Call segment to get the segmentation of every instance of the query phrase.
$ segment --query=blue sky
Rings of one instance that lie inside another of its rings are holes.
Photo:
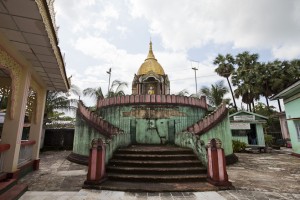
[[[300,57],[300,1],[294,0],[171,0],[84,0],[80,1],[70,0],[56,0],[54,5],[56,13],[56,23],[59,27],[59,46],[65,55],[67,75],[72,77],[72,82],[82,88],[101,86],[106,94],[108,83],[108,76],[106,71],[112,67],[112,80],[116,79],[128,82],[130,86],[126,90],[127,95],[131,93],[131,83],[134,75],[147,56],[150,38],[152,39],[154,53],[158,61],[163,67],[171,82],[171,94],[186,89],[191,93],[195,92],[194,72],[190,67],[198,67],[197,76],[198,89],[205,85],[208,86],[222,79],[213,71],[216,67],[211,63],[218,53],[225,54],[229,53],[235,55],[246,50],[260,55],[260,61],[266,62],[276,59],[291,59]],[[91,100],[87,100],[87,104],[91,104]]]

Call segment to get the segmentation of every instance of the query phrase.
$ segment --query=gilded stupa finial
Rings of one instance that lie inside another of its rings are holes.
[[[149,59],[155,59],[155,57],[153,53],[152,46],[152,41],[150,37],[149,50],[148,55],[146,59],[146,60]]]

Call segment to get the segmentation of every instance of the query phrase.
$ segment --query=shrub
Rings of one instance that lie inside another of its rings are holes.
[[[273,142],[273,136],[272,135],[264,134],[264,138],[266,146],[270,146],[268,147],[272,146]]]
[[[245,142],[242,142],[238,140],[232,140],[233,152],[236,152],[234,153],[244,151],[247,145]]]

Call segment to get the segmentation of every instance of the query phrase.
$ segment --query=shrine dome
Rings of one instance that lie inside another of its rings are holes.
[[[150,72],[151,71],[156,74],[159,75],[165,75],[164,71],[162,67],[157,61],[157,60],[154,55],[152,49],[152,43],[150,40],[149,52],[147,57],[144,62],[140,67],[137,73],[137,75],[144,75]]]

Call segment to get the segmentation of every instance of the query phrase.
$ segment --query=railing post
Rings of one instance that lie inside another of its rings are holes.
[[[102,140],[103,139],[94,139],[92,142],[92,146],[90,150],[89,161],[88,170],[87,179],[84,183],[84,185],[98,185],[107,179],[105,169],[105,145]]]
[[[224,151],[221,147],[221,141],[218,139],[213,138],[215,139],[210,140],[210,142],[209,146],[207,150],[208,164],[207,172],[208,176],[207,180],[212,184],[218,186],[228,186],[228,187],[232,186],[232,183],[228,181],[228,175],[226,169],[226,164]]]

